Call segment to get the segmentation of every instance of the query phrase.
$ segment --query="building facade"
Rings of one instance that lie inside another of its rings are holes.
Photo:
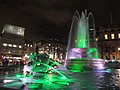
[[[96,36],[97,46],[98,50],[99,58],[106,60],[106,59],[109,60],[120,60],[120,27],[110,27],[106,28],[100,28],[96,30]],[[65,59],[66,54],[66,50],[67,46],[64,44],[63,44],[58,40],[43,40],[45,41],[41,41],[37,43],[38,49],[38,53],[46,53],[51,57],[49,58],[56,59]],[[94,41],[92,40],[93,36],[93,32],[94,31],[90,30],[90,42],[93,43]]]
[[[55,60],[59,60],[57,61],[65,59],[66,53],[66,46],[60,41],[56,39],[50,39],[48,40],[40,41],[37,43],[38,49],[38,53],[46,53],[50,56],[48,57],[51,58]]]
[[[34,44],[35,46],[34,42],[26,40],[21,41],[12,39],[11,41],[11,39],[1,38],[0,41],[1,42],[0,45],[0,53],[3,57],[4,55],[4,58],[13,59],[14,58],[15,59],[19,58],[17,59],[22,59],[22,57],[26,56],[24,55],[29,55],[29,54],[34,52],[35,48],[34,50],[35,47]]]
[[[35,48],[34,44],[35,45],[33,41],[31,41],[25,40],[24,32],[25,34],[24,28],[12,25],[5,25],[2,32],[0,36],[0,56],[2,56],[4,58],[8,58],[10,61],[10,59],[12,60],[15,59],[13,60],[23,59],[21,58],[27,54],[31,54],[30,53],[34,52],[34,46]]]
[[[97,37],[96,35],[97,38],[96,39],[98,43],[98,49],[100,58],[110,60],[120,60],[120,27],[117,27],[113,28],[101,28],[98,30],[97,31]]]

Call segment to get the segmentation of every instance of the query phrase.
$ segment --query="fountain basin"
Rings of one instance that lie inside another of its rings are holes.
[[[92,70],[93,65],[93,61],[92,60],[90,61],[91,60],[81,58],[81,60],[79,57],[78,59],[74,59],[68,60],[68,65],[66,66],[68,70],[74,72],[79,72],[87,70],[85,71],[89,70]]]

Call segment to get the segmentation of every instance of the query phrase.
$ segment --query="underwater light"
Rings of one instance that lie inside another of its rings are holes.
[[[5,80],[2,82],[7,83],[15,81],[16,80]]]
[[[37,66],[40,66],[40,63],[38,63]]]
[[[20,78],[24,76],[21,75],[16,75],[16,77]]]

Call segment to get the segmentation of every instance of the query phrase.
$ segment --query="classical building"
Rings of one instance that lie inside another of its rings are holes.
[[[117,27],[113,28],[99,28],[96,33],[97,33],[96,39],[98,43],[98,49],[100,57],[101,58],[109,60],[120,60],[120,27]]]

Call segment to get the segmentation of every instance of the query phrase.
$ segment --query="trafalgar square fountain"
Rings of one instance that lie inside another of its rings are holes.
[[[90,12],[87,16],[87,12],[85,9],[85,12],[82,12],[81,16],[80,16],[78,11],[77,10],[73,16],[71,27],[69,35],[68,43],[67,47],[67,51],[66,56],[65,65],[68,69],[69,70],[75,72],[81,72],[79,71],[94,69],[92,68],[96,65],[93,63],[99,63],[98,68],[99,68],[103,69],[103,65],[101,60],[99,59],[98,52],[96,37],[95,23],[94,20],[93,14]],[[90,30],[92,30],[92,35],[90,35]]]
[[[83,11],[81,17],[78,12],[77,10],[73,16],[73,19],[70,31],[68,44],[67,49],[66,59],[65,60],[64,65],[54,61],[55,60],[50,59],[48,55],[44,53],[45,54],[37,54],[36,52],[29,55],[29,59],[28,61],[32,62],[30,73],[24,75],[23,73],[15,72],[14,75],[10,76],[0,75],[3,77],[0,77],[0,89],[5,90],[3,89],[10,90],[57,90],[98,90],[102,88],[105,88],[104,90],[108,90],[107,88],[111,87],[111,83],[107,82],[110,81],[110,82],[113,81],[108,79],[104,80],[104,76],[106,78],[109,72],[110,73],[111,73],[109,69],[109,71],[101,71],[95,72],[93,71],[93,67],[101,69],[104,69],[104,66],[101,60],[99,59],[98,54],[97,43],[95,39],[95,25],[93,15],[94,14],[90,13],[87,16],[87,11],[84,12]],[[91,45],[90,34],[89,28],[90,29],[91,28],[93,29],[93,33],[92,38],[93,43]],[[92,23],[90,26],[89,20],[91,18]],[[107,84],[102,83],[105,81]],[[25,67],[23,70],[24,71],[25,70],[26,71]],[[81,72],[81,71],[85,71],[86,72]],[[12,72],[11,72],[12,74],[14,73]]]

